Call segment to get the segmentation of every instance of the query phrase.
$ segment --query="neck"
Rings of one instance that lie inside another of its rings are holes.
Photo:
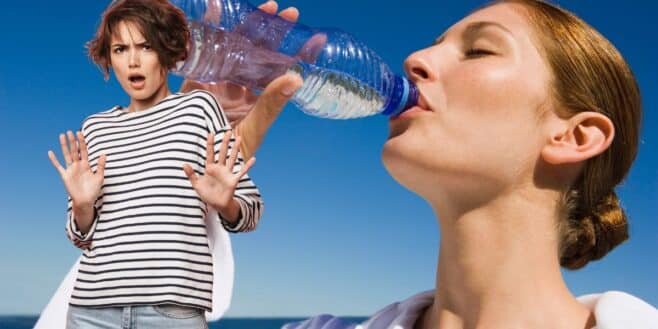
[[[441,238],[434,304],[427,310],[421,322],[421,328],[586,328],[591,325],[590,311],[572,296],[562,279],[557,251],[556,210],[546,205],[555,205],[557,194],[548,194],[544,191],[534,196],[509,196],[494,200],[481,207],[463,212],[452,212],[453,216],[441,217]],[[441,211],[433,204],[436,213],[451,214],[451,211]]]
[[[144,110],[152,107],[166,97],[171,94],[167,84],[165,83],[154,93],[150,96],[143,99],[131,98],[131,102],[128,109],[128,112],[136,112]]]

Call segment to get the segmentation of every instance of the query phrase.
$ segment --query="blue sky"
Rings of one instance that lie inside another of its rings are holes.
[[[325,120],[307,116],[291,105],[286,108],[269,133],[250,174],[260,188],[266,203],[266,213],[256,233],[233,236],[236,271],[235,294],[228,316],[301,316],[327,312],[342,315],[366,315],[391,302],[433,287],[439,234],[433,213],[424,201],[395,183],[382,167],[380,152],[388,131],[384,116],[345,121]],[[107,1],[70,0],[59,3],[45,0],[22,1],[5,1],[0,14],[0,114],[0,269],[0,314],[38,314],[48,300],[79,253],[64,236],[66,194],[59,177],[48,160],[46,150],[58,148],[57,134],[78,127],[86,116],[118,104],[126,105],[128,100],[114,79],[104,83],[101,72],[86,58],[83,44],[91,38]],[[646,0],[602,1],[559,1],[605,34],[625,55],[640,82],[644,105],[644,124],[640,154],[628,179],[618,191],[631,219],[631,239],[603,259],[579,271],[564,274],[574,294],[623,289],[658,306],[658,166],[657,143],[658,69],[657,4]],[[301,10],[301,21],[312,26],[331,26],[352,32],[376,51],[399,73],[406,55],[431,43],[444,30],[483,2],[479,1],[395,0],[366,1],[342,0],[281,0],[281,6],[295,5]],[[177,90],[181,79],[171,78],[172,89]]]

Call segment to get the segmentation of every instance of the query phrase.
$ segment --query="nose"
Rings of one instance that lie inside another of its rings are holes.
[[[130,50],[129,55],[129,66],[130,68],[134,68],[139,67],[140,63],[139,52],[135,49],[134,48]]]
[[[435,78],[435,77],[428,62],[427,53],[423,49],[412,54],[405,60],[404,65],[404,69],[409,79],[416,83],[425,81],[429,81]]]

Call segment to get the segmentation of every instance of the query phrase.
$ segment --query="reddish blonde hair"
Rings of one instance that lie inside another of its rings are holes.
[[[615,137],[610,147],[601,154],[586,161],[581,173],[569,190],[565,191],[562,206],[566,215],[560,222],[560,245],[559,253],[561,265],[570,269],[581,268],[590,261],[599,259],[628,238],[627,218],[613,189],[625,178],[637,154],[641,122],[641,99],[638,84],[629,66],[616,48],[597,31],[575,15],[557,6],[538,0],[501,0],[493,3],[509,3],[522,5],[534,32],[535,40],[552,73],[552,97],[560,114],[568,117],[584,111],[598,112],[608,117],[614,125]]]

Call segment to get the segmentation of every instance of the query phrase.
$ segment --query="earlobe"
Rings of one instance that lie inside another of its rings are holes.
[[[568,119],[565,123],[561,130],[557,130],[552,135],[549,141],[544,147],[541,152],[542,159],[551,164],[569,164],[581,162],[596,156],[606,150],[610,145],[614,137],[614,126],[611,120],[606,116],[596,112],[581,112]]]

